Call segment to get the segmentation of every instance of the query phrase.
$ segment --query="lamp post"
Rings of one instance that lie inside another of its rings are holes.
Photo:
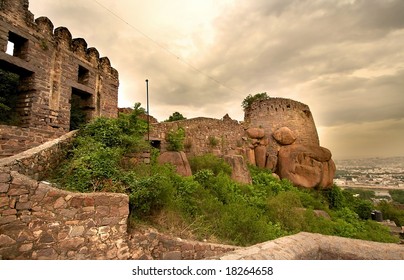
[[[150,145],[150,118],[149,105],[149,101],[148,84],[148,79],[144,80],[146,81],[146,89],[147,105],[147,126],[148,134],[148,138],[147,138]]]

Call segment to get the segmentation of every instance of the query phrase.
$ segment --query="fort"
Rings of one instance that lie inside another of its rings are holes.
[[[93,47],[88,47],[86,41],[82,38],[73,39],[69,30],[63,26],[55,29],[51,21],[46,17],[34,18],[33,14],[28,10],[28,0],[1,0],[0,5],[0,69],[8,71],[18,75],[19,79],[18,93],[15,104],[11,104],[11,110],[18,112],[18,124],[13,126],[0,125],[0,157],[6,157],[56,138],[70,131],[80,121],[87,121],[97,116],[116,117],[117,113],[118,87],[119,83],[118,72],[112,67],[108,57],[101,57],[97,49]]]
[[[58,189],[48,182],[43,181],[47,173],[58,165],[70,148],[75,135],[74,129],[77,122],[86,122],[99,116],[114,117],[118,115],[117,100],[119,81],[118,73],[106,57],[100,58],[99,52],[93,47],[88,48],[85,40],[81,38],[74,39],[66,27],[55,28],[47,17],[35,18],[28,8],[28,0],[0,0],[0,70],[12,72],[18,76],[19,83],[16,102],[11,109],[18,113],[18,124],[0,124],[0,259],[228,259],[404,259],[404,247],[397,244],[386,244],[306,233],[301,233],[246,248],[225,245],[183,240],[161,234],[152,230],[128,231],[129,199],[126,194],[104,193],[75,193]],[[253,103],[246,111],[244,123],[233,120],[226,114],[222,119],[199,118],[168,123],[153,123],[151,134],[152,144],[158,146],[163,154],[167,149],[166,133],[181,127],[186,131],[185,153],[189,156],[211,153],[224,158],[238,158],[240,165],[248,163],[271,170],[286,178],[293,173],[299,177],[290,179],[304,187],[328,187],[335,171],[330,152],[320,146],[314,120],[307,105],[289,99],[271,98]],[[287,167],[293,168],[292,172]]]

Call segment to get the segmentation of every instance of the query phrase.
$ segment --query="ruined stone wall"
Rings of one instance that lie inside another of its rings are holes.
[[[36,181],[16,172],[2,169],[0,173],[0,258],[5,259],[128,259],[129,251],[127,244],[127,217],[129,212],[128,205],[128,196],[121,194],[98,193],[88,194],[74,193],[56,189],[45,183]]]
[[[257,127],[264,129],[266,136],[270,139],[269,143],[268,152],[272,155],[276,155],[280,147],[272,137],[273,133],[278,129],[282,127],[287,127],[295,133],[296,137],[296,144],[314,145],[319,146],[319,139],[313,117],[308,106],[302,103],[290,99],[278,98],[269,98],[271,99],[255,102],[245,111],[245,123],[250,127]]]
[[[112,67],[107,57],[100,58],[99,52],[93,47],[88,48],[85,40],[81,38],[73,39],[69,30],[63,26],[55,29],[51,21],[45,17],[34,18],[33,14],[28,10],[28,0],[1,0],[0,5],[0,68],[17,73],[20,77],[20,82],[17,105],[15,109],[20,115],[20,127],[41,129],[52,134],[51,138],[56,138],[70,130],[71,107],[75,105],[84,115],[88,121],[96,116],[117,117],[118,72]],[[7,45],[10,42],[14,43],[14,51],[12,55],[6,53]]]
[[[6,158],[0,159],[0,167],[6,168],[11,171],[15,171],[19,173],[30,177],[37,180],[41,180],[49,175],[48,173],[54,169],[65,157],[67,152],[71,147],[73,139],[77,131],[72,131],[61,137],[53,140],[46,143],[23,152],[17,155],[11,156]]]
[[[41,129],[33,128],[25,128],[13,126],[0,125],[0,159],[6,157],[12,156],[31,148],[38,146],[54,138],[55,134],[50,131]]]
[[[241,248],[241,247],[203,242],[185,240],[162,234],[152,229],[141,230],[143,229],[138,229],[131,233],[129,244],[133,259],[148,260],[199,260],[219,256],[224,254]]]
[[[245,133],[243,126],[236,121],[229,118],[230,117],[225,117],[221,120],[209,118],[197,118],[178,121],[153,124],[150,135],[151,139],[156,139],[161,141],[161,151],[163,152],[167,149],[166,136],[171,130],[176,130],[180,127],[185,128],[185,139],[184,144],[187,155],[191,156],[200,155],[208,153],[213,153],[220,156],[227,154],[240,154],[244,144],[242,137],[244,137]]]
[[[127,259],[129,255],[127,228],[127,219],[129,212],[129,200],[126,194],[100,193],[84,194],[65,191],[55,188],[50,184],[39,180],[44,177],[48,170],[52,170],[63,158],[70,145],[75,132],[71,132],[65,136],[11,157],[0,159],[0,259]]]

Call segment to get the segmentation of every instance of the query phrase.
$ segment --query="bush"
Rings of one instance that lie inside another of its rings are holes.
[[[272,221],[279,223],[282,227],[284,229],[291,232],[298,232],[303,229],[304,219],[304,210],[301,203],[299,196],[296,192],[292,191],[286,191],[288,192],[283,192],[276,196],[272,198],[268,201],[269,215]]]
[[[268,93],[264,92],[262,93],[258,93],[253,96],[250,94],[243,100],[241,105],[244,110],[248,109],[255,101],[260,100],[266,100],[270,98],[267,94]]]
[[[382,212],[383,218],[384,219],[389,219],[395,222],[397,226],[404,226],[404,210],[402,210],[395,206],[394,204],[383,201],[376,207]]]
[[[393,200],[394,201],[401,204],[404,204],[404,190],[389,190],[389,193]]]
[[[359,200],[356,205],[355,204],[354,210],[358,215],[360,219],[366,220],[371,218],[371,213],[374,208],[373,204],[369,201],[365,200]]]
[[[232,169],[230,165],[222,159],[212,154],[207,154],[200,156],[196,156],[189,159],[190,166],[193,173],[194,174],[201,170],[208,170],[212,171],[214,175],[218,175],[221,172],[230,176],[232,173]]]
[[[340,188],[334,185],[331,189],[325,191],[326,196],[329,202],[329,207],[332,209],[342,209],[345,205],[345,198]]]
[[[185,130],[181,127],[175,130],[172,130],[167,133],[166,140],[168,143],[168,145],[167,150],[172,151],[182,151],[184,148]]]
[[[253,206],[249,206],[237,203],[232,203],[223,208],[223,212],[221,215],[220,223],[217,234],[220,237],[226,240],[231,240],[233,244],[246,246],[273,239],[283,236],[287,234],[279,225],[268,220],[268,218],[263,215],[257,215],[257,211]]]

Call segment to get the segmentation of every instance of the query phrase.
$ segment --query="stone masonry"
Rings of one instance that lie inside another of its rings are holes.
[[[60,138],[14,156],[0,160],[0,259],[127,259],[129,255],[127,228],[127,219],[129,212],[129,200],[127,194],[97,193],[86,194],[69,192],[55,188],[48,183],[34,179],[34,177],[40,180],[50,170],[55,167],[70,146],[74,131]]]
[[[45,17],[34,18],[33,14],[28,10],[28,0],[0,0],[0,69],[18,74],[20,78],[17,104],[11,109],[19,113],[20,119],[19,125],[10,130],[3,126],[0,129],[0,157],[12,155],[58,137],[70,130],[71,115],[72,110],[79,111],[86,121],[99,116],[116,117],[118,112],[117,105],[118,87],[119,83],[118,72],[111,65],[110,60],[106,57],[101,57],[97,49],[93,47],[88,48],[87,43],[82,37],[73,39],[69,30],[63,26],[55,29],[51,21]],[[13,49],[6,52],[8,45],[14,45]]]

